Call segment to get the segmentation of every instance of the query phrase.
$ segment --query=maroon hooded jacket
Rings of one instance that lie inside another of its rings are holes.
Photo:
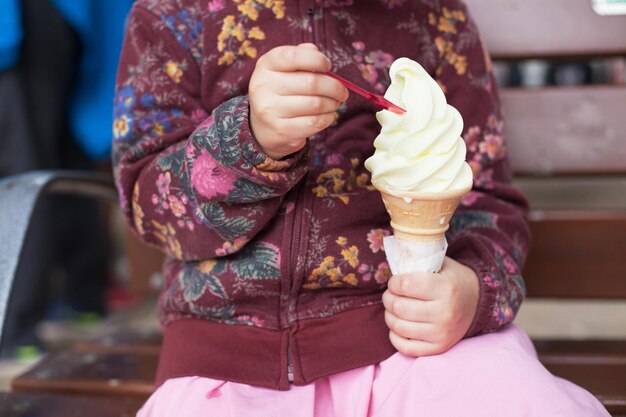
[[[525,294],[521,272],[530,236],[524,219],[526,200],[510,183],[500,108],[490,64],[474,24],[463,3],[456,0],[138,0],[130,13],[118,75],[114,113],[114,165],[123,210],[138,237],[168,254],[164,268],[165,282],[158,309],[165,332],[157,383],[173,377],[196,375],[281,389],[309,383],[320,377],[381,361],[394,353],[383,317],[381,297],[390,274],[381,239],[390,233],[389,218],[362,162],[373,153],[373,141],[380,130],[373,105],[354,94],[337,111],[337,123],[311,138],[303,150],[279,162],[264,155],[249,129],[247,87],[257,58],[277,45],[313,42],[333,61],[333,71],[371,91],[384,93],[389,84],[388,69],[395,58],[406,56],[418,61],[438,80],[449,101],[465,118],[464,136],[475,178],[474,188],[462,201],[448,232],[448,255],[473,269],[481,281],[478,310],[467,336],[494,330],[512,321]]]

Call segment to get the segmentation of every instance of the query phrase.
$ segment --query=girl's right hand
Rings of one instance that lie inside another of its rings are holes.
[[[331,69],[331,61],[312,44],[303,44],[296,46],[282,46],[274,48],[259,58],[249,84],[250,116],[251,129],[257,141],[265,153],[272,158],[278,160],[303,148],[307,138],[330,126],[335,120],[335,113],[340,104],[348,98],[348,91],[337,81],[323,74]]]

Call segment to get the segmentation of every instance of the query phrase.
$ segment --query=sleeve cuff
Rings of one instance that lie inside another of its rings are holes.
[[[459,262],[470,268],[476,273],[479,283],[479,296],[477,308],[475,315],[465,337],[470,337],[475,336],[487,330],[492,314],[493,306],[495,302],[495,290],[487,284],[489,273],[489,269],[481,262],[475,259],[460,259]]]
[[[465,237],[457,240],[448,251],[449,255],[458,262],[472,269],[475,273],[478,279],[479,285],[479,297],[476,312],[469,328],[464,337],[466,338],[474,336],[484,332],[488,329],[493,313],[493,307],[496,301],[496,292],[494,288],[488,284],[491,280],[492,270],[484,260],[485,254],[475,246],[477,242],[471,242],[469,237]]]
[[[245,112],[245,121],[241,126],[241,135],[240,135],[244,158],[261,172],[284,172],[289,170],[308,159],[309,151],[309,146],[308,142],[302,149],[281,160],[276,160],[268,156],[261,148],[251,130],[249,122],[249,96],[242,96],[238,105],[237,112]]]

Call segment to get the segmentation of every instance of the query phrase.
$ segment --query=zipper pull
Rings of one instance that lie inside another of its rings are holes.
[[[293,383],[294,379],[294,371],[292,361],[291,348],[289,342],[287,344],[287,378],[289,383]]]
[[[291,362],[289,362],[287,368],[287,377],[289,382],[292,383],[293,383],[294,379],[294,375],[293,366]]]
[[[317,42],[315,30],[315,17],[316,11],[314,7],[310,7],[308,10],[309,26],[309,32],[311,35],[311,39],[313,44],[317,45]]]

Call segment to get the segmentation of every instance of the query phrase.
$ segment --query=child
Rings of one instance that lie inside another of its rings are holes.
[[[589,393],[548,373],[538,362],[528,337],[511,323],[525,293],[520,272],[529,243],[524,197],[511,186],[502,133],[502,121],[493,78],[475,26],[458,0],[210,0],[138,0],[130,16],[120,64],[115,105],[115,170],[123,209],[136,233],[147,243],[158,246],[168,254],[159,312],[165,335],[154,394],[140,412],[140,416],[277,416],[540,415],[595,416],[608,415]],[[390,233],[389,219],[378,192],[374,190],[362,162],[373,153],[372,143],[380,128],[374,116],[376,108],[322,73],[331,70],[373,91],[383,93],[389,84],[388,71],[393,60],[404,55],[417,60],[433,75],[464,118],[468,160],[474,171],[474,188],[461,203],[448,234],[448,254],[440,274],[417,273],[391,277],[381,240]]]

